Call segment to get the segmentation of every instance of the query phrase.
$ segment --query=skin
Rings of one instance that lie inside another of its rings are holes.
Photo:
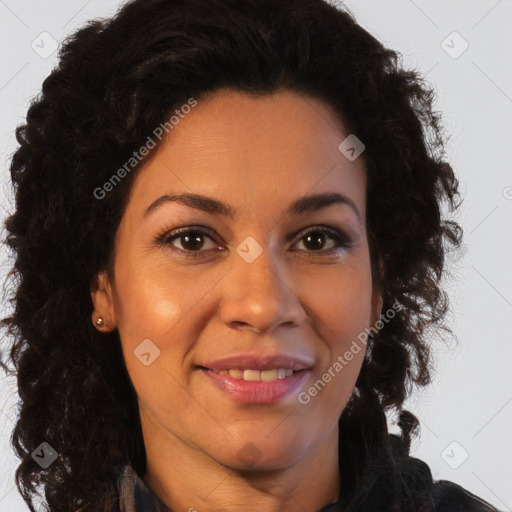
[[[224,89],[203,99],[174,129],[137,174],[115,240],[114,276],[102,272],[90,290],[94,306],[93,319],[104,317],[103,332],[119,328],[125,361],[137,394],[148,464],[143,480],[172,510],[225,511],[315,511],[337,500],[341,488],[338,455],[338,419],[352,393],[365,354],[363,349],[307,404],[300,403],[296,397],[324,374],[362,332],[378,320],[382,304],[381,294],[373,282],[366,228],[366,174],[362,156],[351,162],[337,148],[349,134],[329,106],[319,100],[285,91],[257,98]],[[197,367],[201,362],[243,352],[280,352],[306,358],[314,362],[310,378],[299,390],[274,404],[241,404],[213,386]],[[236,212],[235,218],[200,211],[179,202],[165,202],[144,216],[145,209],[165,193],[195,193],[227,202]],[[298,215],[284,214],[289,204],[305,195],[335,191],[348,197],[355,205],[337,204]],[[162,231],[190,226],[208,231],[196,246],[179,237],[162,244],[154,241]],[[319,242],[308,243],[305,233],[317,232],[318,225],[327,226],[348,237],[350,246],[337,248],[337,240],[327,235]],[[147,337],[159,348],[161,355],[146,367],[133,352]],[[250,235],[263,250],[251,264],[244,260],[235,250]],[[253,453],[252,461],[242,456],[244,450]],[[195,251],[204,253],[196,259],[189,255]]]

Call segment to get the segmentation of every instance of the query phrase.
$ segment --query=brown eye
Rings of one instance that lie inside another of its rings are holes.
[[[164,246],[168,246],[171,251],[180,253],[186,256],[198,257],[204,255],[209,251],[218,247],[218,245],[209,233],[203,230],[195,228],[184,228],[175,230],[168,230],[156,238],[156,242]],[[210,240],[211,246],[207,247]]]
[[[320,254],[331,254],[341,248],[347,248],[349,245],[347,237],[329,229],[321,228],[312,229],[301,237],[299,242],[302,242],[305,248],[306,252],[317,252]],[[326,248],[329,239],[335,243]]]
[[[311,250],[319,250],[323,249],[327,238],[325,234],[320,232],[312,232],[303,237],[305,247]]]
[[[183,249],[186,250],[194,251],[198,250],[202,248],[204,244],[204,235],[199,233],[190,232],[188,233],[183,233],[175,236],[171,240],[179,239]]]

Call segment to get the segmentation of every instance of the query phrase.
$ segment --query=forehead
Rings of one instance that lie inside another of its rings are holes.
[[[256,97],[228,90],[218,91],[199,101],[197,105],[179,120],[148,163],[138,172],[131,195],[141,209],[157,196],[166,193],[194,193],[220,197],[234,205],[242,199],[273,201],[288,204],[297,196],[315,192],[338,191],[349,195],[362,206],[365,199],[365,171],[362,157],[350,162],[337,148],[349,134],[331,107],[320,100],[287,91]]]

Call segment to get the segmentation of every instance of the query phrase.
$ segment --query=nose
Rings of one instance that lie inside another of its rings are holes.
[[[248,263],[238,256],[234,266],[223,281],[224,286],[223,297],[220,307],[220,316],[224,324],[234,329],[240,329],[258,333],[265,332],[271,332],[281,326],[297,327],[304,321],[305,313],[295,289],[294,283],[285,267],[285,263],[280,263],[266,248],[253,262]]]

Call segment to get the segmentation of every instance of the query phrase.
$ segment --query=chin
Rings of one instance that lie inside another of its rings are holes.
[[[222,464],[228,467],[242,471],[267,471],[283,469],[296,463],[300,458],[300,454],[296,448],[300,443],[292,444],[274,440],[262,439],[260,443],[257,439],[253,437],[254,441],[249,441],[241,444],[241,447],[217,459]]]

